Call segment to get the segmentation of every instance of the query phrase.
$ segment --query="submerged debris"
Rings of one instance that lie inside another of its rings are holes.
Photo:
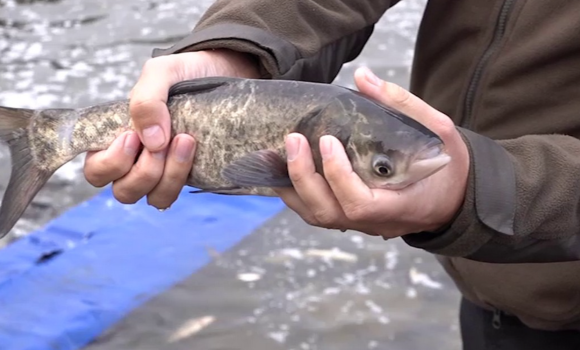
[[[189,338],[198,333],[210,325],[215,321],[215,317],[210,315],[199,318],[191,319],[186,322],[173,333],[168,339],[168,343],[174,343],[180,341],[184,339]]]

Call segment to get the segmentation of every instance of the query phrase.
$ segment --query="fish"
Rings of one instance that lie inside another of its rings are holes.
[[[195,318],[188,320],[183,324],[174,332],[170,336],[167,340],[168,343],[174,343],[191,337],[200,332],[209,326],[216,321],[216,317],[212,315],[208,315],[199,318]]]
[[[312,257],[317,257],[326,260],[336,260],[352,262],[356,262],[359,258],[354,254],[343,251],[337,248],[327,249],[326,250],[320,249],[310,249],[306,251],[306,255]]]
[[[209,193],[223,195],[250,195],[276,197],[274,189],[292,187],[286,160],[285,137],[291,133],[300,133],[309,141],[317,173],[324,175],[318,141],[321,136],[332,135],[342,143],[354,171],[369,188],[400,190],[437,172],[449,163],[450,158],[440,137],[418,121],[353,89],[335,84],[277,79],[253,79],[217,76],[193,79],[175,83],[168,91],[167,106],[171,119],[171,138],[183,132],[192,135],[196,140],[195,160],[185,185],[195,189],[191,193]],[[83,152],[104,150],[123,132],[134,129],[129,111],[129,98],[76,108],[31,109],[0,106],[0,141],[8,145],[11,158],[11,170],[9,182],[0,206],[0,238],[4,237],[14,226],[39,191],[59,168]]]

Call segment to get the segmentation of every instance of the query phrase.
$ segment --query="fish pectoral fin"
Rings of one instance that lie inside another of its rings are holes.
[[[240,195],[239,191],[243,189],[242,188],[237,186],[234,186],[230,187],[225,187],[209,188],[192,191],[189,191],[189,193],[193,194],[208,193],[224,195]]]
[[[272,150],[260,150],[244,156],[236,160],[222,170],[222,176],[228,181],[240,187],[292,187],[293,185],[289,177],[287,163],[278,153]]]

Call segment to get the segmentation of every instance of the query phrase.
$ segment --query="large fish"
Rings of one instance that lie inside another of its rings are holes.
[[[259,80],[219,77],[210,77],[181,82],[171,88],[168,95],[168,107],[172,122],[172,137],[179,133],[188,133],[195,137],[197,144],[195,161],[186,183],[202,192],[246,195],[277,196],[270,188],[292,186],[287,170],[284,137],[291,132],[301,133],[309,140],[318,173],[323,174],[318,145],[319,138],[324,135],[334,135],[344,145],[354,170],[370,188],[401,189],[435,173],[449,162],[450,158],[445,152],[442,140],[434,133],[413,119],[367,98],[356,91],[336,85],[282,80]],[[37,110],[0,107],[0,139],[8,144],[11,153],[12,167],[10,180],[0,208],[0,239],[10,231],[34,197],[55,171],[81,153],[106,149],[119,134],[132,128],[128,101],[124,100],[76,109],[49,109]]]

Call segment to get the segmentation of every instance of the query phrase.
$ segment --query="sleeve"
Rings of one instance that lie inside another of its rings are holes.
[[[526,135],[513,139],[496,141],[468,130],[457,127],[469,148],[471,163],[465,200],[459,212],[451,223],[437,232],[421,232],[403,236],[404,241],[411,246],[422,249],[438,255],[455,256],[492,263],[530,263],[567,261],[577,259],[580,251],[580,172],[580,140],[567,135]]]
[[[300,80],[330,83],[336,76],[344,63],[351,61],[359,55],[373,31],[375,23],[380,19],[387,9],[396,4],[400,0],[286,0],[282,1],[260,0],[217,0],[204,14],[191,33],[168,49],[154,49],[153,57],[181,52],[218,49],[229,49],[254,55],[258,58],[262,77],[267,78]]]

